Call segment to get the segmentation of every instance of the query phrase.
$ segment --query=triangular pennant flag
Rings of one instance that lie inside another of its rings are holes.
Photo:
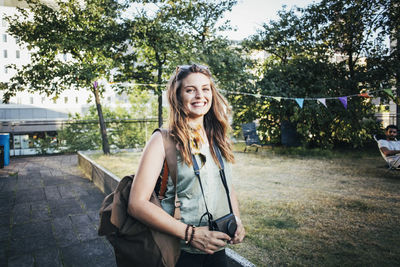
[[[370,98],[371,96],[367,93],[369,92],[364,92],[366,93],[361,93],[357,95],[360,96],[367,98]]]
[[[326,107],[327,107],[326,103],[326,99],[324,98],[318,98],[317,101],[321,103]]]
[[[281,101],[282,97],[274,97],[272,98],[279,102]]]
[[[304,99],[302,98],[295,98],[295,100],[300,107],[301,109],[303,106]]]
[[[387,94],[393,98],[394,98],[394,97],[393,93],[391,89],[384,89],[384,90]]]
[[[343,96],[345,97],[340,97],[338,98],[341,102],[345,108],[346,110],[347,108],[347,96]]]

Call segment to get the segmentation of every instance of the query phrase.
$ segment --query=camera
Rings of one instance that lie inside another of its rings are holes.
[[[210,226],[210,230],[223,232],[227,234],[231,237],[233,237],[236,231],[237,227],[236,219],[235,218],[234,214],[230,213],[228,214],[215,220],[212,220]]]

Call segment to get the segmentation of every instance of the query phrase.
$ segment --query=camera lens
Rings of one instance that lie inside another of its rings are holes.
[[[236,231],[237,227],[237,226],[236,222],[234,220],[230,220],[227,225],[227,227],[228,235],[232,237],[232,235],[233,237]]]

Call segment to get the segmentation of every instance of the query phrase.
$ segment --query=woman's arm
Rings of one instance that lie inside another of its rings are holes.
[[[243,241],[245,234],[245,230],[241,221],[240,216],[239,205],[235,190],[234,189],[232,185],[230,194],[231,198],[231,201],[233,212],[236,218],[237,224],[237,230],[236,230],[234,238],[230,241],[231,244],[235,244],[240,243]]]
[[[149,201],[155,186],[165,158],[165,154],[162,137],[161,133],[157,132],[150,139],[143,152],[141,160],[131,188],[128,207],[128,213],[139,220],[153,228],[172,235],[184,240],[187,225],[182,222],[177,220],[171,216],[162,209]],[[205,252],[211,254],[223,246],[225,246],[226,241],[232,240],[227,234],[221,232],[209,231],[207,227],[200,227],[195,229],[194,237],[191,243],[192,246]],[[190,228],[189,235],[193,232]]]
[[[131,189],[129,198],[128,213],[139,220],[152,227],[158,230],[175,236],[181,239],[185,239],[185,234],[186,224],[183,223],[175,219],[167,213],[161,208],[155,205],[149,201],[162,168],[165,157],[165,153],[164,149],[162,136],[160,132],[154,133],[144,149]]]

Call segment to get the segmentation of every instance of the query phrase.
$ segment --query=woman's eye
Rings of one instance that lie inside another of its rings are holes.
[[[206,87],[207,88],[203,88],[203,91],[210,91],[210,88]]]
[[[186,91],[187,93],[191,93],[195,91],[192,89],[187,89]]]

